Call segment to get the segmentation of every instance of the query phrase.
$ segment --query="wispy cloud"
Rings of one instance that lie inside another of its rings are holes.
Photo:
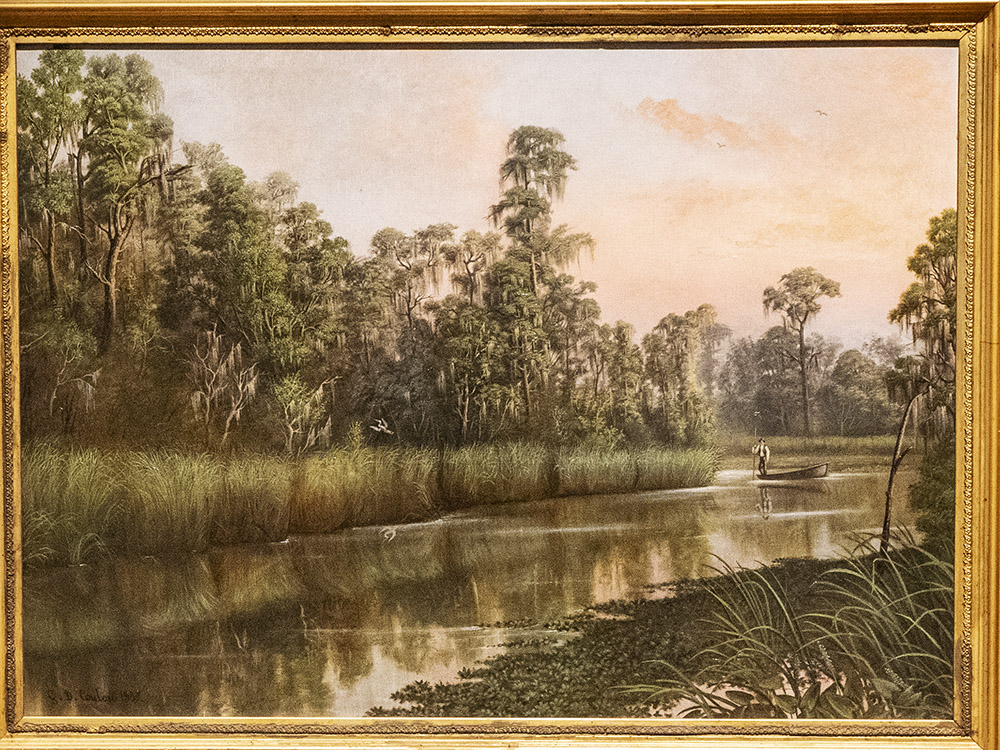
[[[685,110],[677,99],[665,99],[657,101],[647,97],[638,106],[637,110],[640,115],[658,125],[669,134],[675,135],[685,142],[693,144],[714,142],[718,145],[735,148],[745,148],[753,145],[754,139],[743,125],[716,115],[703,115]]]

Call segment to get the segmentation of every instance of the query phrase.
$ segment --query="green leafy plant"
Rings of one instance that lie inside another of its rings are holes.
[[[655,684],[628,686],[625,690],[672,707],[683,717],[728,718],[944,718],[950,710],[952,673],[953,565],[918,547],[908,546],[888,556],[878,556],[873,542],[865,541],[838,565],[822,573],[805,592],[787,590],[773,568],[753,569],[735,568],[723,563],[717,571],[721,577],[699,583],[710,593],[716,606],[703,623],[707,645],[685,665],[658,662],[667,675]]]

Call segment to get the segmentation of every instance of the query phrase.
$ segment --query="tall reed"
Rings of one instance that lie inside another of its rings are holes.
[[[214,500],[221,494],[223,479],[221,463],[209,456],[162,452],[152,453],[125,453],[121,457],[123,467],[121,544],[127,550],[141,554],[203,551],[208,548],[213,522]]]
[[[953,690],[954,609],[954,565],[919,547],[907,547],[888,557],[878,555],[873,541],[862,544],[863,557],[852,557],[823,576],[818,583],[818,592],[839,604],[835,610],[814,614],[813,624],[821,639],[844,663],[843,670],[857,673],[863,685],[870,685],[877,701],[903,715],[924,709],[949,705]]]
[[[654,448],[638,451],[635,458],[637,479],[635,485],[635,490],[677,489],[704,486],[712,482],[719,465],[719,455],[715,450],[703,448],[677,450]]]
[[[284,459],[259,456],[246,456],[229,459],[222,468],[223,475],[218,495],[215,499],[211,541],[216,544],[264,541],[279,541],[287,538],[289,527],[289,510],[291,502],[292,465]]]
[[[347,448],[292,461],[280,457],[242,456],[225,459],[204,454],[78,451],[60,452],[43,446],[24,452],[23,517],[25,561],[29,564],[80,564],[107,550],[144,554],[203,551],[210,545],[283,540],[291,533],[327,533],[346,527],[419,521],[446,509],[535,500],[558,495],[630,492],[639,489],[669,489],[708,484],[716,468],[715,454],[705,450],[604,451],[581,448],[557,450],[537,445],[514,443],[502,445],[479,445],[441,451],[412,448]]]
[[[451,510],[476,505],[538,500],[555,494],[554,463],[552,452],[546,447],[519,443],[500,445],[476,445],[446,451],[443,457],[441,481],[442,495],[445,506]]]
[[[343,527],[414,521],[428,517],[438,504],[437,453],[428,450],[356,448],[305,458],[296,465],[292,477],[290,531],[295,532],[328,532]]]
[[[93,450],[63,452],[44,446],[37,446],[22,453],[21,487],[22,507],[22,545],[24,560],[28,565],[40,563],[77,565],[90,560],[113,543],[113,523],[120,500],[117,493],[118,473],[113,456]]]
[[[598,450],[591,448],[580,447],[561,450],[557,458],[558,490],[559,495],[585,495],[619,493],[632,491],[635,487],[637,475],[636,455],[632,451],[622,450]]]
[[[920,548],[907,547],[881,557],[868,542],[844,560],[822,572],[806,590],[788,588],[779,565],[754,571],[722,564],[719,577],[697,583],[716,603],[702,625],[701,641],[708,644],[685,665],[660,663],[666,674],[658,685],[634,686],[626,689],[667,705],[682,705],[681,716],[709,718],[766,718],[885,719],[947,718],[952,710],[953,565]]]

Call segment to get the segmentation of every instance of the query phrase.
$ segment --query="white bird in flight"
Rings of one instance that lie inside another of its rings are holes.
[[[376,421],[376,423],[368,426],[373,432],[382,433],[390,435],[394,434],[392,430],[389,429],[387,422],[381,418]]]

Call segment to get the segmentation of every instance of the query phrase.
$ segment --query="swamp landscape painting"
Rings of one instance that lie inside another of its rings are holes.
[[[958,276],[957,48],[906,46],[760,48],[49,48],[18,51],[17,128],[24,692],[25,715],[941,719],[953,715],[956,347]]]

